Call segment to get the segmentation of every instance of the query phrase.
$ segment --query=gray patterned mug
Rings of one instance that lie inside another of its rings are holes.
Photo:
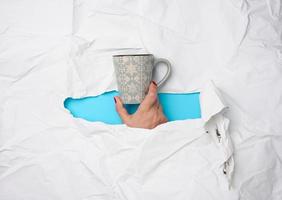
[[[124,104],[138,104],[142,102],[146,94],[156,68],[160,63],[166,64],[167,68],[166,73],[162,79],[157,83],[159,87],[166,81],[170,74],[171,70],[171,65],[169,61],[165,59],[161,58],[156,58],[151,54],[136,54],[134,55],[114,55],[113,60],[117,82],[119,93],[122,100]]]

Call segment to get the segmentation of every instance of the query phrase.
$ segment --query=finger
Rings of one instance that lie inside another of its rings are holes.
[[[157,103],[158,103],[157,92],[157,85],[156,83],[152,81],[149,87],[149,90],[145,98],[141,104],[140,104],[139,108],[143,110],[147,110],[151,108],[151,107]]]
[[[116,109],[123,122],[126,123],[130,117],[130,116],[127,111],[123,106],[122,99],[121,101],[120,97],[116,96],[114,98],[116,106]]]

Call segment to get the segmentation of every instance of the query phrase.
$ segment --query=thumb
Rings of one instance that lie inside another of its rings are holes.
[[[116,110],[124,123],[126,123],[130,117],[130,116],[127,111],[123,106],[122,99],[121,101],[120,97],[116,96],[114,98],[115,102]]]
[[[143,101],[140,105],[140,109],[144,110],[148,110],[149,109],[157,103],[158,103],[157,89],[157,85],[153,80],[149,86],[149,90],[146,96]]]

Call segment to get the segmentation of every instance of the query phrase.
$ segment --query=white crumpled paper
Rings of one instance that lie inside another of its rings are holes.
[[[180,0],[173,1],[163,0],[110,0],[100,1],[96,0],[16,1],[2,0],[0,4],[0,199],[136,199],[253,199],[258,200],[281,199],[282,118],[281,89],[282,84],[281,73],[282,58],[281,39],[281,1],[277,0],[217,0],[213,1],[205,0],[194,1]],[[173,66],[173,74],[160,91],[177,93],[201,91],[201,103],[202,119],[172,122],[162,125],[151,131],[139,129],[129,129],[124,126],[111,126],[100,123],[92,123],[73,118],[63,106],[64,98],[98,95],[117,88],[111,58],[113,54],[126,53],[144,53],[151,52],[157,57],[169,58]],[[213,85],[209,83],[211,79],[216,85],[229,108],[224,115],[220,112],[224,105]],[[216,128],[221,133],[220,138],[217,133]]]

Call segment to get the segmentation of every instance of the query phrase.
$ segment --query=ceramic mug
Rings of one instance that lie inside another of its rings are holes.
[[[124,104],[138,104],[142,102],[146,95],[149,86],[156,68],[160,63],[165,63],[167,70],[163,78],[157,83],[158,87],[159,87],[166,81],[170,74],[171,70],[171,66],[170,62],[166,59],[162,58],[156,58],[151,54],[136,54],[134,55],[114,55],[113,60],[117,82],[119,93],[122,100]]]

